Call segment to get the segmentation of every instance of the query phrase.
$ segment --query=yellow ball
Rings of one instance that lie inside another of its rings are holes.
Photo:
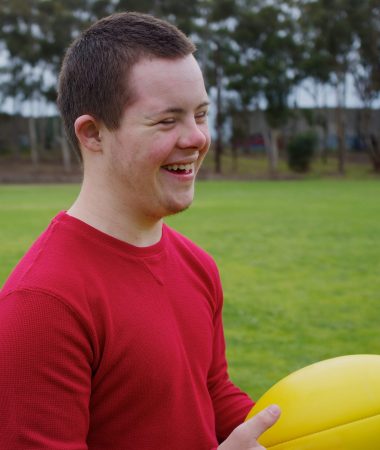
[[[247,416],[247,420],[271,404],[278,404],[283,412],[277,423],[263,434],[258,442],[269,450],[380,450],[380,355],[349,355],[326,360],[310,365],[291,374],[278,382],[263,395]]]

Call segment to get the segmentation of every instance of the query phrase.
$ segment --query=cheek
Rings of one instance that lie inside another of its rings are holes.
[[[163,133],[161,134],[156,134],[153,139],[151,139],[147,148],[147,156],[152,163],[160,163],[160,165],[165,162],[168,157],[172,152],[176,145],[177,138],[174,133]]]
[[[201,129],[201,131],[203,134],[205,138],[206,143],[205,141],[204,151],[207,152],[210,146],[211,140],[211,136],[209,128],[207,122]]]

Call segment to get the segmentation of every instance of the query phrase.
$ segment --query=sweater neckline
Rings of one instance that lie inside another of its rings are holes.
[[[167,226],[163,223],[161,239],[156,243],[152,245],[144,247],[139,247],[127,242],[114,237],[98,229],[79,219],[69,215],[66,211],[62,211],[54,218],[53,222],[61,223],[82,234],[88,239],[97,242],[95,243],[106,245],[113,248],[117,251],[125,254],[143,257],[155,256],[164,251],[167,231]]]

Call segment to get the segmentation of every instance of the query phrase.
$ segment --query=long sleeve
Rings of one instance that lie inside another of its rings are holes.
[[[165,226],[161,241],[151,247],[141,248],[122,242],[62,213],[56,217],[15,268],[0,294],[0,450],[76,450],[177,449],[213,450],[244,418],[252,402],[231,383],[228,377],[221,317],[222,295],[216,265],[208,255],[188,240]]]
[[[211,368],[208,378],[208,385],[214,406],[216,426],[216,432],[219,443],[225,440],[234,429],[243,422],[254,403],[249,397],[233,384],[229,377],[225,351],[225,341],[222,320],[222,294],[220,290],[219,297],[218,308],[215,315],[214,325],[213,359]]]
[[[92,351],[84,329],[74,312],[56,298],[48,294],[29,290],[18,290],[10,293],[0,300],[0,411],[0,448],[10,450],[38,449],[61,450],[87,450],[86,440],[89,424],[89,403],[91,384],[91,367]]]

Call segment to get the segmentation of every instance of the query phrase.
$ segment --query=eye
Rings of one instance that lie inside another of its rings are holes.
[[[208,110],[204,110],[206,111],[202,111],[198,112],[195,116],[195,119],[200,122],[205,121],[207,119],[208,115]]]
[[[163,125],[171,125],[175,123],[177,121],[173,118],[165,118],[167,119],[160,120],[158,123],[158,124]]]

